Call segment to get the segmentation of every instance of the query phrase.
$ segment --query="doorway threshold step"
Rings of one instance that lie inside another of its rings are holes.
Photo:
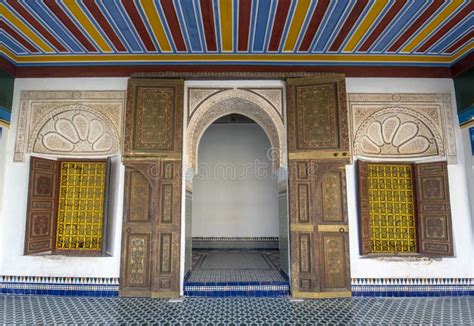
[[[185,282],[184,287],[184,295],[194,297],[274,297],[289,296],[289,282],[206,282]]]

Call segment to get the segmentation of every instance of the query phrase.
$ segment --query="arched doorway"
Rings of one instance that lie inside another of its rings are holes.
[[[185,170],[184,235],[183,289],[184,295],[209,296],[250,295],[284,295],[289,293],[288,275],[289,271],[287,185],[286,170],[286,139],[283,116],[262,97],[246,90],[232,89],[218,92],[204,100],[196,109],[190,110],[185,143]],[[249,290],[249,284],[258,285]]]

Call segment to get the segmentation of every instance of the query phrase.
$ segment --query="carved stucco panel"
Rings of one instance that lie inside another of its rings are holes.
[[[456,163],[456,151],[450,94],[349,94],[348,99],[350,109],[354,155],[363,157],[386,158],[410,158],[433,157],[446,157],[449,163]]]
[[[188,97],[188,115],[189,121],[187,129],[186,162],[191,168],[196,168],[197,162],[197,155],[199,142],[204,132],[215,120],[226,115],[234,113],[241,114],[250,118],[256,122],[263,128],[269,139],[272,147],[277,150],[274,168],[286,165],[286,146],[285,129],[282,117],[274,107],[268,100],[259,95],[244,89],[227,89],[223,91],[215,91],[197,106],[191,114],[190,102]]]
[[[279,115],[282,122],[284,118],[283,107],[283,88],[235,88],[235,90],[239,90],[251,93],[259,97],[267,102],[275,111]],[[188,88],[188,121],[199,108],[203,104],[211,97],[221,92],[225,91],[232,90],[232,88]]]
[[[108,155],[120,153],[121,125],[125,94],[121,91],[90,92],[84,91],[26,91],[21,94],[20,110],[19,114],[14,157],[14,161],[24,161],[24,153],[35,153],[67,156],[72,155],[84,156],[93,155]]]

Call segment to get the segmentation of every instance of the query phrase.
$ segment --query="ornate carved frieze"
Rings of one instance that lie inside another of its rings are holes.
[[[282,94],[283,90],[280,88],[248,88],[244,89],[234,88],[188,88],[188,105],[187,116],[188,122],[187,133],[187,148],[186,153],[187,163],[190,167],[195,168],[197,163],[197,149],[200,139],[207,127],[220,117],[230,114],[235,113],[241,114],[252,119],[262,127],[267,135],[273,148],[277,152],[274,158],[275,167],[286,165],[286,151],[285,132],[282,101]]]
[[[74,156],[107,155],[120,153],[121,126],[125,95],[124,91],[24,91],[21,95],[21,100],[17,128],[14,161],[24,161],[24,153],[34,153],[67,156],[76,155]]]
[[[446,157],[449,163],[456,163],[456,150],[454,134],[451,101],[450,94],[348,94],[348,98],[352,123],[353,146],[354,154],[360,157],[387,158],[391,159],[396,158]]]

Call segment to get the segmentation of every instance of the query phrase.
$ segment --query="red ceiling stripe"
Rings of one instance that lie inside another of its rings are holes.
[[[173,3],[173,1],[169,0],[160,0],[161,5],[164,13],[171,33],[177,50],[180,51],[186,51],[186,46],[182,35],[181,30]]]
[[[277,9],[274,21],[273,28],[269,45],[269,51],[278,51],[281,40],[282,35],[288,14],[291,3],[291,0],[280,0],[278,3]]]
[[[424,52],[430,47],[437,41],[439,40],[456,25],[463,19],[469,15],[473,11],[474,7],[474,3],[470,2],[469,4],[460,11],[450,20],[444,25],[435,33],[419,48],[415,52],[419,53]]]
[[[30,51],[35,53],[40,52],[36,48],[21,35],[14,30],[3,21],[0,21],[0,30],[4,30],[5,32],[9,34],[25,47]]]
[[[213,12],[212,0],[200,0],[200,4],[206,40],[207,50],[210,51],[217,51],[216,39],[215,34],[214,17]]]
[[[337,36],[328,51],[338,51],[345,39],[367,5],[369,0],[359,0],[355,4],[345,22],[339,32]]]
[[[307,28],[305,35],[299,49],[301,51],[308,51],[310,46],[319,27],[327,9],[329,5],[329,0],[320,0],[317,5],[314,11],[310,21]]]
[[[474,33],[472,30],[471,32],[467,34],[463,37],[457,41],[444,52],[446,53],[452,53],[454,52],[461,47],[474,38]]]
[[[392,21],[406,4],[408,0],[396,0],[395,2],[382,19],[379,23],[374,29],[366,40],[362,45],[358,51],[368,51],[368,50],[379,36],[381,35],[386,28]]]
[[[43,36],[60,52],[69,52],[52,34],[45,29],[41,23],[40,23],[24,8],[19,1],[15,0],[7,0],[7,3],[17,12],[35,29]]]
[[[115,47],[117,51],[122,52],[126,52],[127,50],[116,34],[115,32],[97,5],[93,0],[83,0],[84,5],[87,7],[89,11],[95,19],[98,24],[108,37]]]
[[[44,2],[48,7],[59,19],[72,33],[82,44],[89,52],[98,52],[94,46],[83,34],[77,27],[76,25],[67,15],[61,8],[54,0],[44,0]]]
[[[139,35],[143,42],[148,52],[149,51],[156,51],[156,48],[145,26],[135,5],[134,1],[130,0],[122,0],[122,3],[132,21],[132,22],[137,30]]]
[[[248,43],[250,23],[251,5],[251,0],[239,0],[239,17],[238,28],[238,51],[248,51]]]
[[[412,24],[397,40],[388,50],[388,52],[396,52],[428,19],[442,6],[445,1],[435,0]]]

